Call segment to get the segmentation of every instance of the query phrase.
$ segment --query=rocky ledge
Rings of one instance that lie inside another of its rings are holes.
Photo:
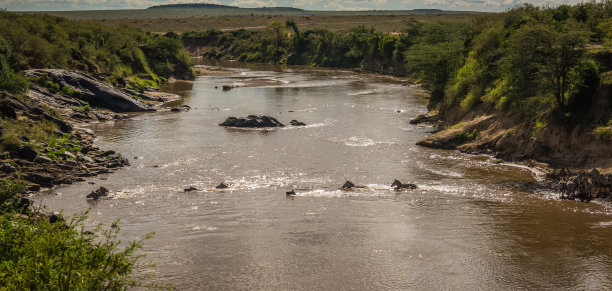
[[[604,172],[612,172],[609,167],[612,163],[611,141],[597,139],[587,131],[581,130],[578,126],[570,130],[565,129],[563,124],[550,124],[545,128],[534,132],[532,124],[519,124],[511,117],[500,114],[474,115],[455,124],[446,126],[416,144],[426,147],[444,149],[453,149],[470,154],[487,154],[506,161],[520,162],[539,169],[547,174],[547,181],[543,186],[557,192],[560,198],[587,202],[593,199],[612,199],[612,179],[610,174],[601,174],[597,168]],[[565,168],[572,168],[571,172]]]
[[[130,112],[153,111],[155,110],[130,94],[124,90],[118,89],[87,74],[81,72],[56,69],[39,69],[37,70],[30,70],[26,72],[26,76],[36,78],[47,79],[65,92],[70,92],[67,97],[74,97],[70,99],[76,99],[87,102],[89,105],[108,109],[117,112]],[[39,87],[34,87],[32,91],[38,91]],[[47,92],[42,91],[43,94]],[[69,90],[63,89],[68,88]]]
[[[27,136],[20,136],[17,146],[3,148],[0,152],[0,180],[26,180],[29,191],[37,191],[42,188],[49,188],[62,184],[70,184],[98,174],[109,173],[116,169],[129,165],[128,160],[114,151],[100,149],[93,144],[94,134],[83,126],[90,122],[123,119],[127,117],[126,113],[154,111],[162,105],[180,98],[176,95],[153,91],[137,92],[116,88],[95,77],[81,72],[52,69],[27,70],[26,75],[32,78],[32,85],[25,95],[17,97],[0,92],[0,117],[8,123],[23,123],[48,122],[56,125],[55,139],[61,139],[65,146],[59,147],[51,142],[30,141]],[[4,140],[11,129],[0,127],[0,140]],[[181,111],[188,110],[187,106],[182,106]]]
[[[33,192],[42,188],[49,188],[62,184],[68,184],[78,181],[83,181],[85,177],[95,176],[99,174],[112,172],[112,170],[129,164],[128,160],[113,151],[103,150],[93,145],[94,136],[90,131],[78,128],[73,125],[74,120],[69,117],[57,117],[40,106],[48,104],[25,103],[12,96],[1,94],[0,99],[0,110],[2,119],[6,120],[39,121],[48,121],[56,124],[59,131],[57,134],[61,136],[68,136],[73,139],[70,143],[78,144],[78,150],[64,151],[59,152],[50,145],[45,143],[35,144],[24,144],[15,148],[6,148],[0,154],[0,180],[17,179],[22,179],[29,183],[27,188]],[[3,135],[6,129],[0,129],[0,138],[4,138]],[[21,141],[27,141],[27,137],[21,137]]]

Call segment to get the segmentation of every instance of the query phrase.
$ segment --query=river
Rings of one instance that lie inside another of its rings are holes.
[[[182,102],[194,108],[182,113],[165,111],[135,115],[131,119],[90,125],[98,136],[96,144],[104,149],[113,149],[130,159],[131,167],[37,195],[37,199],[52,210],[63,209],[68,215],[92,208],[86,225],[108,224],[120,218],[122,240],[136,239],[152,231],[157,234],[143,245],[146,259],[156,263],[154,283],[175,285],[178,290],[303,289],[345,290],[350,289],[612,289],[612,208],[604,204],[561,201],[536,187],[539,172],[520,165],[497,164],[494,158],[419,147],[414,144],[432,132],[433,127],[409,125],[409,119],[426,112],[426,92],[397,78],[339,70],[235,64],[233,69],[211,68],[214,73],[190,83],[178,82],[164,86],[164,90],[184,95]],[[309,124],[305,127],[289,127],[273,130],[239,130],[217,126],[229,116],[246,116],[252,114],[267,114],[286,124],[295,119]],[[92,202],[84,196],[103,185],[113,192],[113,198]],[[389,188],[394,179],[417,184],[419,189],[397,192]],[[338,190],[347,179],[368,188],[351,191]],[[250,85],[223,91],[220,85],[245,85]],[[222,191],[213,188],[223,181],[231,187]],[[286,197],[285,192],[295,188],[296,197]],[[192,185],[199,191],[182,191]]]

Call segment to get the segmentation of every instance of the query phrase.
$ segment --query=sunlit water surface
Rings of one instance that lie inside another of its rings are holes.
[[[117,151],[130,158],[131,166],[118,172],[73,185],[62,187],[36,197],[52,210],[64,209],[68,215],[91,208],[89,226],[121,219],[122,240],[136,239],[152,231],[156,237],[145,242],[146,259],[156,262],[154,283],[175,285],[178,289],[508,289],[527,288],[612,289],[612,217],[606,205],[562,201],[534,187],[540,174],[525,167],[495,163],[492,158],[418,147],[414,144],[428,135],[434,128],[408,124],[409,119],[426,112],[425,93],[400,79],[336,70],[250,66],[237,68],[238,72],[198,78],[194,83],[171,83],[164,90],[179,93],[193,110],[185,113],[160,112],[137,115],[128,120],[93,125],[100,147]],[[229,116],[245,116],[251,114],[268,114],[287,124],[293,118],[309,124],[303,128],[289,127],[270,131],[226,129],[217,125]],[[273,79],[274,85],[221,91],[221,85],[239,85],[252,78]],[[84,196],[102,185],[111,190],[114,198],[95,202],[87,201]],[[394,179],[418,184],[420,189],[396,193],[389,186]],[[353,191],[338,190],[347,179],[369,188]],[[222,182],[230,183],[230,188],[221,192],[212,188]],[[287,199],[285,192],[295,188],[298,196]],[[195,186],[199,191],[183,192],[187,186]]]

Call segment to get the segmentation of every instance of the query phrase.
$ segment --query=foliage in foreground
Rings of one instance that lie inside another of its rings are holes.
[[[0,259],[0,289],[20,290],[123,290],[141,283],[134,273],[143,267],[138,261],[143,256],[135,254],[143,241],[133,241],[120,248],[121,242],[116,238],[119,231],[118,223],[114,223],[109,229],[103,229],[100,225],[93,234],[84,230],[85,213],[74,216],[66,221],[61,219],[53,223],[45,216],[21,207],[19,198],[25,191],[24,183],[16,181],[1,181],[0,186]]]

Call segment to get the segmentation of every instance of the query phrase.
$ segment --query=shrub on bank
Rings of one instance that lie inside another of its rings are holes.
[[[195,77],[192,69],[193,63],[184,49],[180,39],[142,32],[138,29],[125,26],[111,27],[89,21],[75,21],[64,18],[38,14],[22,14],[0,10],[0,50],[0,90],[16,93],[25,91],[29,83],[19,72],[23,70],[35,68],[51,68],[74,69],[107,78],[107,80],[123,87],[142,89],[144,85],[158,84],[171,77],[187,79]],[[151,83],[139,81],[148,79]]]
[[[93,232],[85,231],[83,222],[86,218],[85,213],[74,216],[65,220],[60,217],[52,219],[32,210],[19,199],[25,192],[25,183],[18,181],[1,181],[0,186],[0,286],[9,290],[124,290],[130,287],[139,285],[143,276],[138,277],[136,271],[146,266],[139,263],[141,256],[137,254],[142,241],[132,241],[123,246],[117,238],[119,227],[117,223],[112,224],[110,228],[105,229],[100,226]]]

